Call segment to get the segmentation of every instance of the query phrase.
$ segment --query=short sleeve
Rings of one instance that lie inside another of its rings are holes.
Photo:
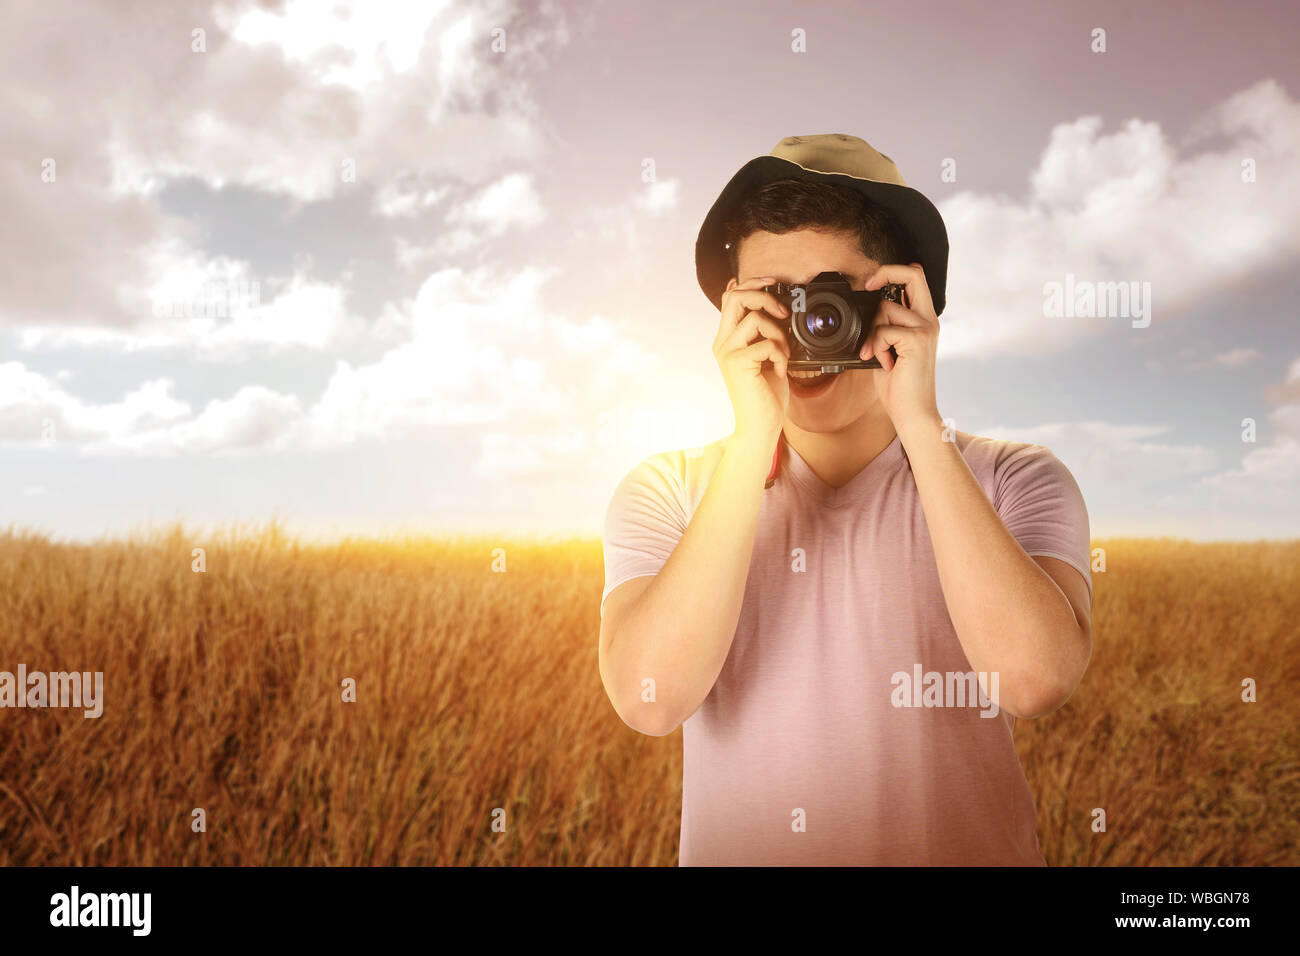
[[[1092,594],[1090,568],[1091,546],[1088,514],[1082,494],[1070,471],[1049,449],[1038,445],[1025,445],[1019,447],[1000,463],[996,479],[995,508],[1008,530],[1028,554],[1055,557],[1075,567],[1086,581],[1090,598]]]
[[[655,455],[643,461],[623,478],[617,486],[607,509],[603,538],[605,573],[605,583],[601,604],[614,588],[632,578],[657,574],[667,561],[689,524],[684,499],[685,478],[674,466],[674,456]]]

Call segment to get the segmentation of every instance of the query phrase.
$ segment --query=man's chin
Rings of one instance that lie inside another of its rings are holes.
[[[787,420],[803,432],[812,433],[830,433],[840,431],[858,416],[852,414],[851,410],[839,403],[835,406],[815,409],[798,408],[792,398]]]
[[[838,394],[831,393],[809,400],[802,401],[792,392],[786,419],[794,426],[807,433],[832,433],[844,430],[872,411],[873,401],[871,397],[855,394],[851,389],[837,390]],[[850,385],[848,381],[841,385]]]

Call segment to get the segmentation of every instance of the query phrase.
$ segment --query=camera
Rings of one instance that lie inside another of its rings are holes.
[[[824,372],[838,372],[848,369],[873,369],[882,367],[876,356],[863,362],[860,352],[875,325],[881,301],[887,299],[906,305],[905,286],[890,283],[877,290],[855,291],[840,272],[827,271],[819,274],[807,284],[778,283],[764,287],[763,291],[771,293],[792,312],[789,318],[776,318],[786,334],[790,350],[789,369],[794,370],[820,370]]]

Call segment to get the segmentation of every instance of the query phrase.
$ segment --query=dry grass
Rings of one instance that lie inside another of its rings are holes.
[[[1107,551],[1107,572],[1094,575],[1094,653],[1083,683],[1063,709],[1037,721],[1017,721],[1016,744],[1037,803],[1040,840],[1049,863],[1123,865],[1296,865],[1300,813],[1300,559],[1300,542],[1192,543],[1172,540],[1114,539],[1093,543]],[[1108,833],[1095,835],[1085,823],[1094,807],[1106,809]],[[1242,680],[1249,677],[1257,683],[1258,703],[1242,703]]]
[[[308,546],[272,529],[198,539],[183,531],[77,547],[18,532],[0,534],[0,670],[103,670],[106,704],[99,720],[68,710],[0,710],[0,863],[101,865],[516,864],[674,864],[680,813],[680,734],[645,738],[623,726],[604,697],[596,663],[601,562],[599,541],[359,540]],[[1300,542],[1202,545],[1165,541],[1107,540],[1108,570],[1096,579],[1094,660],[1084,683],[1064,710],[1017,726],[1017,745],[1038,804],[1040,839],[1049,864],[1295,864],[1299,789]],[[1257,679],[1260,703],[1240,703],[1240,681]],[[1107,809],[1108,833],[1090,832],[1093,807]],[[358,702],[341,703],[340,681],[356,678]],[[191,571],[193,546],[207,548],[207,572]],[[189,829],[194,807],[207,810],[207,833]],[[490,569],[495,547],[506,547],[507,573]],[[505,808],[506,833],[491,832],[493,808]]]

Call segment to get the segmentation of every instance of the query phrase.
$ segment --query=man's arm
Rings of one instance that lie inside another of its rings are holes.
[[[943,440],[944,426],[936,403],[934,377],[939,325],[922,267],[911,265],[882,265],[866,284],[867,290],[898,282],[907,288],[907,305],[886,300],[881,303],[882,318],[862,351],[862,359],[878,356],[882,369],[876,372],[876,392],[900,435],[918,488],[948,612],[965,653],[975,671],[999,673],[999,706],[1018,717],[1040,716],[1061,707],[1081,679],[1092,653],[1085,584],[1074,569],[1034,561],[1003,523],[954,442]]]
[[[770,465],[772,448],[734,436],[727,444],[700,504],[666,563],[656,575],[630,579],[614,588],[605,599],[599,646],[599,669],[606,692],[620,717],[632,728],[652,736],[666,735],[691,716],[709,694],[728,656],[740,613],[755,536],[763,487]],[[644,701],[642,681],[654,679],[655,702]]]
[[[663,565],[644,587],[637,578],[617,586],[606,598],[599,645],[599,667],[606,692],[623,721],[645,734],[667,735],[697,710],[713,687],[728,657],[739,617],[755,539],[763,488],[789,400],[787,365],[790,350],[782,330],[768,315],[789,315],[789,310],[762,287],[776,281],[771,276],[728,282],[713,347],[734,410],[736,424],[700,502]],[[654,680],[655,702],[643,700],[643,680]]]
[[[1019,717],[1036,717],[1052,712],[1064,704],[1082,679],[1092,652],[1088,590],[1078,570],[1058,559],[1029,556],[1003,523],[955,443],[943,440],[944,424],[936,419],[929,424],[915,420],[899,431],[920,495],[947,608],[963,650],[975,671],[999,673],[1000,707]]]

